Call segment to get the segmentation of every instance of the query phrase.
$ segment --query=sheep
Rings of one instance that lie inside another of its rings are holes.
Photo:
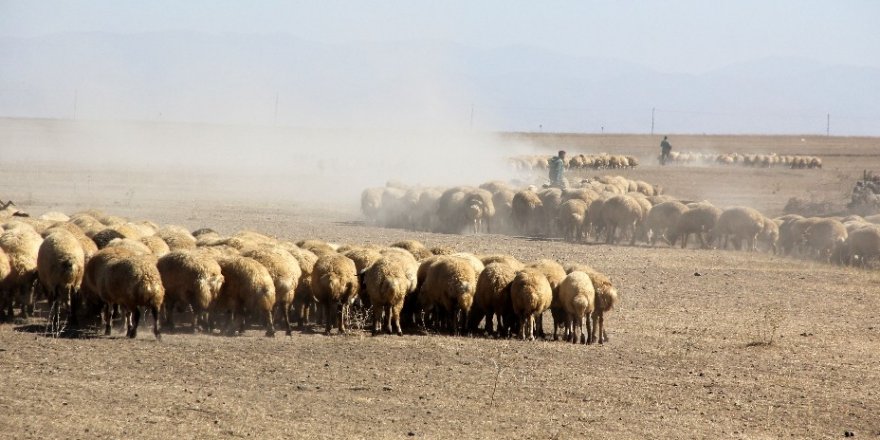
[[[315,254],[310,251],[302,249],[289,242],[282,242],[278,244],[293,256],[297,261],[301,270],[301,282],[299,282],[295,290],[293,300],[293,307],[299,330],[303,330],[305,323],[309,321],[311,307],[315,304],[315,300],[311,290],[311,275],[318,258]]]
[[[840,221],[833,219],[821,219],[812,224],[805,230],[803,235],[806,246],[819,258],[828,261],[831,253],[834,248],[844,242],[847,237],[847,232],[846,228]]]
[[[421,260],[428,257],[432,255],[429,249],[420,242],[416,240],[403,240],[395,243],[391,245],[391,247],[404,249],[411,253],[417,260]]]
[[[495,233],[512,234],[512,227],[511,223],[512,217],[512,206],[515,193],[512,189],[498,189],[493,194],[492,201],[497,213],[490,219],[489,226]]]
[[[382,257],[370,266],[364,274],[364,285],[373,307],[373,334],[377,335],[383,326],[381,325],[383,312],[385,316],[384,327],[388,333],[396,332],[398,336],[403,336],[400,320],[400,316],[406,296],[414,291],[417,283],[417,272],[418,266],[414,258],[406,258],[398,254],[392,254]]]
[[[668,238],[677,226],[681,217],[689,208],[679,201],[670,201],[658,204],[652,207],[649,212],[646,221],[646,227],[647,231],[651,232],[650,241],[651,246],[655,245],[658,237],[668,244],[672,245]]]
[[[321,240],[313,239],[309,239],[305,240],[301,240],[295,244],[302,249],[308,250],[313,253],[319,257],[336,253],[336,248],[331,244]]]
[[[148,247],[151,253],[157,257],[161,257],[165,255],[171,251],[167,243],[160,237],[155,235],[148,236],[142,237],[139,241]]]
[[[0,315],[5,319],[13,319],[12,308],[12,298],[6,296],[7,284],[12,270],[9,258],[5,252],[0,247]],[[7,309],[7,302],[8,300],[9,314],[5,316]]]
[[[810,218],[803,218],[795,219],[789,222],[783,223],[783,227],[785,231],[786,242],[784,244],[788,246],[786,250],[786,255],[795,250],[799,254],[804,253],[804,234],[812,225],[820,221],[820,218],[812,217]]]
[[[361,210],[369,222],[375,224],[379,218],[382,207],[382,195],[385,188],[377,187],[375,188],[368,188],[363,191],[361,195]]]
[[[588,207],[586,202],[580,199],[572,199],[563,202],[559,209],[557,221],[564,238],[569,241],[576,242],[583,240],[583,231],[584,221]]]
[[[551,236],[555,236],[557,228],[556,220],[562,201],[562,190],[558,188],[552,187],[550,188],[546,188],[536,193],[541,200],[543,218],[542,223],[545,234]]]
[[[542,259],[529,264],[525,267],[536,269],[544,275],[551,287],[552,299],[550,306],[551,315],[554,321],[553,326],[553,339],[558,341],[558,330],[565,327],[566,318],[564,309],[559,296],[559,285],[566,276],[566,272],[562,265],[555,261],[547,259]],[[543,322],[542,316],[537,318],[539,324],[538,331],[539,336],[544,337]]]
[[[833,256],[834,261],[839,263],[850,264],[857,258],[861,266],[864,267],[872,260],[880,258],[880,228],[873,225],[869,225],[854,230],[848,234],[846,239],[835,248]]]
[[[593,270],[584,271],[589,275],[595,290],[595,297],[596,301],[592,316],[593,325],[589,339],[593,341],[597,341],[596,334],[598,331],[598,343],[601,344],[608,341],[607,333],[604,328],[604,320],[605,314],[612,311],[618,300],[618,291],[609,278],[600,272]]]
[[[166,292],[164,304],[165,314],[165,324],[170,329],[174,328],[173,314],[178,304],[191,307],[193,311],[192,332],[199,332],[199,320],[206,328],[210,328],[209,311],[217,297],[224,280],[221,269],[215,258],[205,252],[186,250],[178,250],[169,252],[158,259],[157,266]]]
[[[711,232],[714,228],[716,223],[722,212],[722,210],[708,203],[696,203],[688,206],[687,210],[681,214],[671,234],[672,238],[670,243],[673,247],[677,240],[681,238],[681,249],[686,248],[689,236],[695,234],[700,243],[700,247],[704,249],[708,247],[704,238],[704,234]]]
[[[21,316],[26,319],[33,312],[34,292],[34,285],[37,278],[37,261],[39,250],[43,240],[41,236],[31,229],[23,228],[4,232],[0,236],[0,247],[6,254],[10,263],[10,273],[7,279],[7,292],[6,305],[9,318],[13,316],[13,302],[17,301],[21,306]]]
[[[468,327],[475,332],[479,323],[485,317],[485,333],[490,334],[497,334],[493,328],[493,316],[496,320],[498,334],[502,333],[502,320],[508,332],[511,327],[509,317],[511,312],[510,293],[510,285],[516,275],[517,269],[503,262],[490,262],[480,274],[478,278]]]
[[[484,267],[492,263],[501,263],[509,266],[515,270],[521,270],[524,266],[524,264],[512,256],[500,254],[492,255],[482,256],[479,260],[483,263]]]
[[[109,334],[111,318],[111,306],[116,305],[122,308],[126,313],[127,333],[128,338],[135,338],[141,315],[140,306],[149,308],[153,316],[153,333],[157,341],[161,339],[159,327],[159,311],[162,306],[164,298],[164,289],[160,274],[157,268],[157,258],[152,255],[124,255],[124,251],[114,258],[110,258],[100,269],[97,274],[96,281],[98,295],[105,304],[104,316],[107,323],[104,334]]]
[[[735,248],[740,250],[742,240],[745,239],[748,244],[747,250],[752,251],[756,250],[757,237],[764,227],[764,216],[756,210],[748,207],[732,207],[724,210],[720,216],[712,233],[712,237],[719,240],[723,237],[722,249],[727,247],[729,237],[733,235]]]
[[[334,322],[337,321],[339,333],[346,334],[346,317],[350,305],[358,295],[359,287],[356,268],[353,261],[341,254],[331,253],[319,257],[311,274],[311,290],[316,300],[324,307],[325,329],[325,334],[329,335]]]
[[[580,331],[580,343],[585,344],[593,342],[590,318],[595,308],[595,298],[596,294],[591,279],[588,274],[580,271],[572,271],[564,278],[559,287],[559,297],[566,314],[569,336],[572,343],[577,343],[577,332]],[[587,332],[584,332],[583,324],[586,319]]]
[[[477,275],[472,264],[465,258],[446,256],[441,256],[430,262],[425,268],[425,276],[420,293],[427,304],[438,307],[448,315],[448,329],[455,335],[460,334],[462,327],[467,323],[476,287]]]
[[[602,211],[606,198],[598,198],[590,203],[586,212],[584,222],[585,235],[589,236],[591,234],[595,235],[597,241],[599,240],[599,236],[604,229],[604,224],[602,220]]]
[[[286,335],[290,336],[292,332],[289,312],[293,299],[295,290],[300,280],[302,272],[297,260],[288,252],[280,247],[267,246],[242,252],[242,256],[252,258],[264,266],[268,271],[273,281],[275,289],[275,298],[274,309],[281,314],[285,327]]]
[[[110,228],[106,228],[91,236],[92,239],[96,244],[99,249],[105,248],[112,240],[126,238],[123,234],[114,229]]]
[[[768,245],[768,251],[770,251],[776,256],[778,249],[777,245],[779,238],[779,225],[772,219],[764,217],[762,230],[759,234],[758,239],[767,243]]]
[[[539,270],[532,268],[526,268],[516,273],[511,283],[510,289],[511,305],[512,312],[519,320],[519,328],[521,340],[535,340],[534,332],[536,321],[550,306],[552,299],[552,289],[547,279]]]
[[[223,280],[212,311],[224,311],[229,314],[227,331],[230,335],[235,333],[234,325],[238,323],[240,332],[244,334],[247,314],[261,316],[266,324],[266,337],[273,337],[275,333],[273,315],[272,311],[276,302],[275,285],[271,275],[266,267],[252,258],[240,256],[232,256],[216,260],[220,266]]]
[[[37,263],[37,272],[39,281],[42,287],[47,294],[50,307],[50,322],[53,329],[59,330],[62,305],[68,308],[71,325],[76,327],[77,323],[76,315],[79,301],[78,295],[82,283],[85,263],[85,254],[79,242],[72,232],[61,229],[56,229],[43,240],[38,250]]]
[[[512,217],[515,225],[521,233],[528,235],[536,233],[539,226],[540,215],[543,210],[543,203],[540,197],[534,191],[528,190],[524,190],[516,193],[512,200]]]
[[[480,259],[473,254],[466,252],[456,252],[458,253],[451,254],[450,257],[459,258],[465,260],[472,267],[474,272],[477,277],[484,268],[484,265]]]
[[[138,240],[126,238],[117,238],[110,241],[105,247],[125,247],[131,250],[136,253],[141,254],[152,254],[151,249],[145,244]]]
[[[605,242],[609,244],[614,244],[616,240],[615,233],[619,227],[622,235],[627,232],[632,233],[630,245],[634,245],[636,236],[635,231],[636,223],[640,221],[643,217],[643,210],[639,203],[632,197],[624,195],[617,195],[606,200],[602,206],[602,220],[605,225],[607,237]]]

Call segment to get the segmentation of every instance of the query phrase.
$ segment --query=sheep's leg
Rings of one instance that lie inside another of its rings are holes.
[[[399,337],[403,335],[400,319],[400,316],[403,305],[402,301],[400,304],[391,307],[392,317],[392,321],[396,329],[396,333]]]
[[[536,317],[532,317],[533,327],[535,328],[534,332],[537,337],[544,339],[547,337],[544,331],[543,320],[543,314],[541,314]]]
[[[520,322],[520,328],[519,330],[520,336],[522,340],[526,340],[527,338],[527,329],[529,326],[529,318],[527,317],[521,317]]]
[[[112,331],[112,306],[109,304],[105,304],[102,311],[103,312],[103,316],[105,328],[105,333],[104,331],[105,336],[110,336]]]
[[[629,245],[634,247],[635,243],[637,234],[637,230],[635,224],[632,225],[627,227],[627,230],[631,232],[631,239]]]
[[[161,336],[159,326],[159,307],[153,306],[151,310],[153,317],[153,331],[154,335],[157,340],[161,340]],[[196,314],[194,311],[194,315]]]
[[[485,314],[485,330],[486,334],[491,335],[495,335],[495,328],[493,320],[495,313],[491,311]],[[500,315],[498,319],[500,320]]]
[[[282,311],[281,309],[283,320],[284,320],[285,330],[287,336],[291,336],[293,328],[290,318],[290,310],[291,306],[289,302],[281,303]]]
[[[382,308],[374,304],[373,310],[372,329],[372,335],[375,336],[379,334],[381,330],[382,314]]]
[[[535,336],[534,332],[536,325],[536,321],[535,317],[531,314],[529,314],[526,324],[528,332],[528,339],[530,340],[534,340]]]
[[[383,321],[384,331],[389,334],[393,334],[393,323],[392,308],[391,303],[382,307],[384,310],[384,314]]]
[[[335,321],[334,313],[336,312],[336,307],[332,307],[331,304],[322,304],[323,312],[323,319],[325,327],[325,334],[329,336],[331,334],[331,330]]]
[[[266,312],[266,328],[265,337],[274,337],[275,333],[274,322],[274,317],[272,308],[270,307]],[[290,334],[290,330],[289,321],[287,323],[288,335]]]
[[[141,312],[139,307],[133,307],[130,313],[131,319],[129,323],[128,328],[127,336],[130,338],[136,338],[138,326],[140,322]]]
[[[176,302],[167,302],[167,301],[163,304],[162,309],[164,310],[165,318],[164,326],[169,332],[174,330],[175,326],[173,315],[176,306]],[[192,331],[195,332],[197,318],[198,316],[196,309],[196,307],[193,307],[193,327]]]
[[[605,342],[604,317],[604,313],[599,312],[598,317],[598,322],[594,324],[594,329],[598,326],[598,332],[599,338],[598,342],[601,346]]]
[[[582,330],[581,343],[584,344],[589,344],[593,342],[592,337],[591,314],[587,313],[584,318],[586,325],[586,334]]]
[[[606,244],[613,244],[613,241],[616,228],[616,224],[613,224],[606,228]]]

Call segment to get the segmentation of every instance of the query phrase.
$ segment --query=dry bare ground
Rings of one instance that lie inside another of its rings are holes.
[[[480,253],[505,252],[524,260],[546,258],[589,263],[608,273],[621,289],[621,303],[606,322],[612,341],[604,346],[422,335],[369,337],[365,331],[346,336],[305,334],[267,339],[256,329],[240,337],[170,334],[157,343],[146,330],[134,341],[119,336],[55,340],[22,330],[43,321],[0,325],[0,430],[13,438],[453,438],[834,438],[853,431],[859,439],[880,437],[880,273],[744,252],[573,244],[490,235],[460,236],[381,229],[359,224],[355,205],[308,206],[256,197],[248,201],[224,200],[221,193],[199,194],[200,184],[221,191],[220,178],[197,176],[157,181],[157,172],[113,173],[81,167],[51,170],[38,165],[2,164],[0,170],[1,199],[11,199],[30,212],[98,208],[115,214],[230,232],[246,228],[292,239],[318,237],[342,243],[389,243],[406,237]],[[724,188],[705,197],[718,204],[747,203],[776,215],[790,194],[810,192],[841,198],[838,180],[864,168],[880,169],[877,139],[832,140],[824,146],[803,147],[798,139],[731,137],[723,141],[734,149],[817,154],[827,159],[822,171],[643,168],[621,174],[660,184],[681,197],[700,198],[701,187]],[[609,152],[629,150],[628,144],[650,151],[655,139],[633,136],[602,145]],[[597,143],[596,137],[532,138],[552,149],[561,143]],[[687,138],[671,137],[677,147]]]

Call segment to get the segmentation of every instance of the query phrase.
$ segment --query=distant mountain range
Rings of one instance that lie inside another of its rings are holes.
[[[653,120],[656,133],[825,133],[828,113],[832,135],[880,135],[880,68],[827,65],[800,59],[773,58],[738,64],[699,75],[658,72],[640,65],[613,59],[574,57],[522,45],[486,50],[444,42],[422,41],[336,45],[316,43],[284,35],[213,34],[182,32],[133,34],[67,33],[35,38],[0,37],[0,115],[57,118],[186,121],[315,127],[441,128],[510,131],[619,132],[648,133]]]

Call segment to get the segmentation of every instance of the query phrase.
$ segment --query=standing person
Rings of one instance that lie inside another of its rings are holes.
[[[660,144],[661,150],[661,154],[660,161],[661,165],[665,165],[669,158],[672,147],[668,141],[666,136],[664,136]]]
[[[565,167],[566,162],[565,160],[566,152],[563,150],[559,150],[557,156],[552,157],[548,162],[549,166],[549,173],[550,185],[561,188],[565,188],[567,184],[564,177]]]

